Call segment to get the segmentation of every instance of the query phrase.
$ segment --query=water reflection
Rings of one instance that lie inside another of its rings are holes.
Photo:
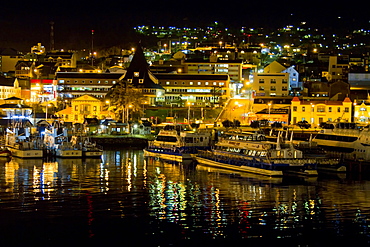
[[[292,246],[309,245],[341,244],[354,239],[358,242],[367,243],[369,239],[368,221],[370,204],[370,182],[366,180],[352,180],[335,176],[310,179],[303,177],[270,178],[253,174],[232,172],[198,165],[171,163],[149,158],[144,158],[141,150],[106,151],[101,159],[58,159],[52,162],[44,162],[40,160],[6,159],[0,161],[0,225],[7,230],[0,234],[2,238],[11,238],[21,234],[29,241],[42,239],[48,243],[55,244],[56,239],[71,241],[83,240],[90,244],[123,239],[137,246],[143,245],[147,246],[180,245],[181,241],[208,241],[215,244],[225,241],[250,241],[254,243],[265,244],[269,241],[284,241]],[[33,227],[36,221],[39,229]],[[15,238],[23,245],[21,238]],[[39,228],[43,230],[40,236]]]

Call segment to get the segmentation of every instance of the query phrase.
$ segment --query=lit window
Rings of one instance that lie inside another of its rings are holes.
[[[139,77],[139,72],[134,72],[134,77]]]

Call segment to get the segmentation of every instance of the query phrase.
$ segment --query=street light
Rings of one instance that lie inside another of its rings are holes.
[[[271,105],[272,105],[270,101],[268,104],[268,112],[269,116],[268,114],[268,119],[270,122],[271,109]]]
[[[315,105],[311,103],[311,123],[313,126],[314,122],[314,109]]]
[[[46,121],[48,121],[48,107],[51,105],[47,104],[46,105],[46,116],[45,114],[46,118]]]
[[[187,103],[188,107],[188,123],[190,123],[190,110],[191,102],[188,101]]]

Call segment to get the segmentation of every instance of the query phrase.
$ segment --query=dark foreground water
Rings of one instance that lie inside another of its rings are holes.
[[[370,242],[369,218],[370,214],[370,180],[364,175],[321,175],[317,178],[292,177],[281,179],[274,179],[248,174],[235,173],[198,166],[194,167],[181,164],[172,164],[144,158],[142,150],[121,150],[117,151],[105,151],[103,159],[79,160],[58,160],[54,162],[43,162],[39,160],[0,160],[0,246],[282,246],[368,246]]]

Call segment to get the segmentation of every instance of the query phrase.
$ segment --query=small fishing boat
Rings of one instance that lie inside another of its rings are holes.
[[[148,147],[144,149],[144,155],[147,156],[157,157],[166,160],[181,162],[188,160],[192,160],[197,153],[201,150],[210,150],[211,134],[208,130],[201,130],[193,131],[189,124],[168,124],[161,130],[159,132],[155,140],[154,141],[150,141]]]
[[[30,128],[21,126],[13,126],[6,129],[5,142],[5,147],[10,151],[12,156],[22,158],[41,158],[44,156],[43,151],[43,146],[42,142],[41,137],[35,134],[31,134]]]
[[[265,134],[259,131],[252,132],[230,131],[222,134],[216,144],[211,150],[201,151],[196,155],[196,161],[201,164],[221,168],[238,171],[249,172],[269,176],[282,176],[286,174],[298,174],[308,176],[317,176],[317,162],[315,158],[308,158],[303,156],[303,152],[297,149],[290,143],[281,143],[281,134],[278,135],[276,142],[267,141]]]
[[[51,155],[56,157],[65,158],[82,158],[82,148],[71,141],[68,140],[67,129],[63,127],[57,126],[49,126],[51,127],[45,129],[44,136],[44,143],[46,148]]]

